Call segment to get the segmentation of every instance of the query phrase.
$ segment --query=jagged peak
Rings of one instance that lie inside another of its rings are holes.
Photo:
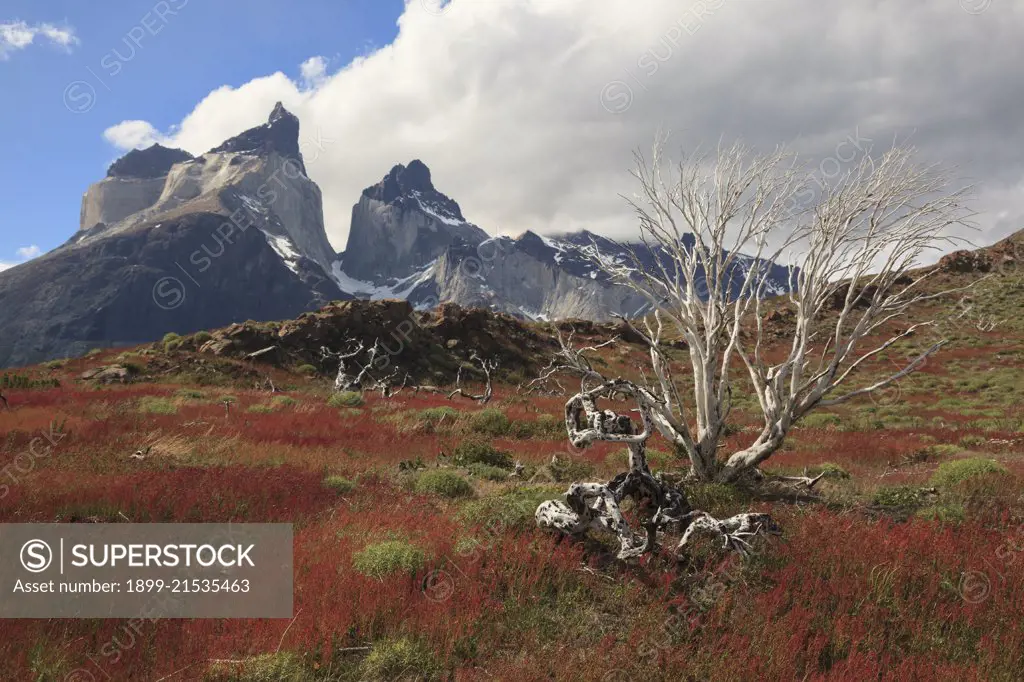
[[[363,196],[390,204],[410,203],[414,200],[419,202],[421,207],[439,211],[461,221],[465,219],[457,202],[440,192],[434,187],[429,167],[419,159],[413,159],[408,165],[398,164],[392,167],[380,182],[364,189]],[[425,201],[428,205],[424,206]]]
[[[297,124],[298,118],[288,110],[284,106],[282,102],[278,101],[268,118],[268,124],[273,124],[280,120],[294,120]]]
[[[154,144],[147,148],[132,150],[116,161],[108,168],[107,177],[123,177],[146,179],[163,177],[167,175],[173,165],[180,162],[189,161],[195,157],[181,149],[165,147],[159,144]]]
[[[267,123],[247,130],[211,150],[211,153],[234,152],[244,152],[262,154],[277,153],[298,163],[303,173],[306,172],[299,146],[299,119],[285,108],[281,102],[277,102],[268,118]]]

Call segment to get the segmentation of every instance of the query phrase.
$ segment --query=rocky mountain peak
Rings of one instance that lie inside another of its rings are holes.
[[[279,121],[284,120],[293,121],[297,126],[298,122],[298,118],[284,107],[282,102],[278,101],[271,113],[268,119],[268,125],[271,125]]]
[[[218,147],[211,150],[211,153],[228,152],[245,152],[259,154],[267,154],[275,152],[298,163],[303,173],[306,172],[299,146],[299,119],[285,108],[282,103],[278,101],[271,113],[266,124],[249,129],[228,140]]]
[[[159,144],[155,144],[145,149],[134,149],[110,165],[106,177],[115,178],[131,178],[150,179],[166,176],[174,164],[192,160],[193,156],[184,150],[165,147]]]
[[[364,190],[363,196],[391,205],[408,205],[438,212],[441,216],[459,221],[465,220],[458,203],[436,189],[432,183],[431,172],[427,165],[416,158],[407,165],[395,165],[380,182]]]

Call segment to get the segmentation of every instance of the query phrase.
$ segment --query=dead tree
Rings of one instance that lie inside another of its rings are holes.
[[[5,409],[11,410],[7,399],[3,394],[1,390],[0,393],[0,401],[2,401],[4,405]]]
[[[378,338],[367,351],[364,343],[348,339],[349,350],[338,352],[322,347],[321,354],[324,359],[336,358],[339,364],[334,385],[335,392],[356,391],[380,391],[383,398],[392,398],[409,387],[410,375],[405,373],[401,383],[397,382],[401,372],[397,367],[384,376],[376,376],[391,362],[379,363],[379,359],[391,356]],[[353,374],[348,367],[351,361],[358,366],[358,372]],[[363,360],[355,360],[365,352]],[[431,387],[411,387],[417,390]]]
[[[706,481],[730,482],[758,474],[757,468],[779,449],[793,426],[809,412],[882,390],[917,369],[946,342],[931,343],[889,375],[858,388],[846,388],[867,363],[932,323],[920,323],[892,332],[885,331],[917,304],[957,291],[923,292],[923,282],[937,270],[915,271],[929,252],[964,241],[950,236],[950,227],[969,226],[972,213],[963,206],[969,189],[948,191],[952,178],[940,168],[915,166],[912,150],[896,147],[877,159],[867,155],[839,177],[824,184],[815,205],[794,212],[808,194],[816,196],[795,158],[782,151],[765,156],[752,155],[739,145],[719,151],[716,159],[692,155],[674,167],[664,162],[660,139],[650,163],[638,152],[635,173],[641,194],[630,202],[638,218],[644,254],[635,249],[625,263],[601,255],[596,244],[589,248],[596,267],[647,300],[656,317],[642,337],[649,347],[654,388],[644,402],[657,431],[689,458],[693,476]],[[750,444],[720,460],[736,371],[745,370],[763,418],[763,428]],[[785,297],[794,322],[780,359],[768,356],[762,302],[777,291],[776,264],[785,258],[790,262]],[[681,401],[662,342],[665,325],[685,342],[693,384],[691,400]],[[657,254],[652,267],[645,255]]]
[[[695,533],[709,533],[721,537],[724,547],[746,554],[753,536],[778,532],[778,527],[767,514],[742,514],[721,520],[691,508],[683,491],[651,472],[646,455],[646,443],[655,431],[655,407],[659,399],[648,389],[622,379],[607,380],[596,370],[584,353],[590,349],[574,349],[558,334],[561,345],[560,362],[551,368],[573,373],[581,378],[581,390],[565,404],[565,420],[568,437],[573,446],[581,448],[598,441],[624,443],[629,450],[629,469],[606,483],[573,483],[565,495],[566,501],[553,500],[542,503],[534,514],[539,527],[578,537],[591,530],[612,532],[619,538],[619,559],[630,559],[654,551],[665,532],[674,531],[682,535],[675,549],[677,556],[682,556]],[[598,408],[599,401],[622,394],[635,401],[640,418],[639,427],[629,416]],[[643,532],[632,528],[621,512],[621,503],[629,497],[642,517],[640,525]]]
[[[354,350],[335,352],[325,347],[321,347],[321,354],[324,359],[337,358],[339,364],[334,385],[334,390],[338,392],[351,390],[351,387],[356,384],[356,379],[349,374],[347,370],[346,361],[355,358],[364,350],[365,346],[361,341],[356,343],[353,339],[346,340],[351,346],[355,346]]]
[[[482,405],[486,405],[493,398],[492,372],[497,369],[499,364],[497,359],[483,360],[475,350],[470,354],[470,358],[479,364],[486,380],[485,388],[482,394],[475,395],[466,392],[461,386],[462,372],[462,366],[459,367],[456,380],[456,389],[448,394],[448,398],[452,399],[457,395],[464,397],[477,402]]]

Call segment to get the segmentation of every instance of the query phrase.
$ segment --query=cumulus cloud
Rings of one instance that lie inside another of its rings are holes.
[[[782,143],[823,162],[851,135],[868,140],[876,153],[896,138],[916,144],[923,160],[957,165],[959,174],[980,186],[976,208],[982,212],[980,242],[989,242],[1021,227],[1024,220],[1024,164],[1018,151],[1024,144],[1024,120],[1017,113],[1024,102],[1024,85],[1016,58],[1024,28],[1024,16],[1008,3],[993,3],[983,13],[967,14],[956,1],[817,3],[787,0],[765,3],[707,0],[689,5],[672,0],[651,0],[626,6],[617,0],[520,0],[509,2],[409,0],[395,41],[331,72],[318,57],[303,63],[297,82],[280,72],[261,76],[237,87],[224,86],[210,93],[167,135],[170,143],[200,154],[246,128],[263,122],[278,99],[300,117],[310,175],[323,188],[327,226],[335,247],[344,248],[353,204],[364,187],[379,180],[392,165],[419,157],[432,168],[436,186],[460,202],[468,218],[492,233],[532,230],[550,233],[584,228],[619,237],[632,234],[635,224],[621,196],[637,190],[628,173],[633,149],[648,147],[659,129],[672,130],[672,147],[690,149],[741,139],[765,152]],[[128,121],[107,131],[107,139],[124,148],[160,136],[159,132]]]
[[[11,53],[26,48],[39,39],[43,42],[47,42],[64,49],[69,49],[79,42],[72,27],[61,27],[46,23],[31,25],[23,21],[0,22],[0,60],[8,59]]]
[[[37,245],[32,245],[20,248],[15,251],[19,260],[15,262],[0,261],[0,272],[35,258],[43,254],[42,249]]]
[[[327,70],[327,62],[325,58],[321,56],[315,56],[307,60],[300,65],[300,74],[303,85],[308,88],[316,87],[322,84],[326,78]]]
[[[37,245],[34,244],[26,247],[19,248],[16,253],[23,260],[30,260],[37,257],[42,254],[41,248]]]
[[[119,149],[126,150],[148,147],[156,143],[169,144],[174,144],[173,140],[161,133],[150,122],[139,120],[127,120],[105,130],[103,134],[105,139]]]

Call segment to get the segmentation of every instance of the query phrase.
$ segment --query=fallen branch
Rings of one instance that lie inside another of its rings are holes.
[[[487,404],[493,396],[492,375],[492,371],[498,367],[498,361],[495,359],[484,361],[475,350],[470,355],[470,359],[479,363],[486,379],[486,385],[483,393],[478,395],[468,393],[461,387],[462,367],[460,366],[457,373],[456,384],[457,388],[448,395],[448,399],[452,399],[457,395],[473,400],[483,405]]]
[[[800,476],[780,476],[776,479],[794,484],[797,486],[802,486],[809,490],[813,488],[825,475],[826,471],[822,471],[818,476],[812,478],[806,475]]]

